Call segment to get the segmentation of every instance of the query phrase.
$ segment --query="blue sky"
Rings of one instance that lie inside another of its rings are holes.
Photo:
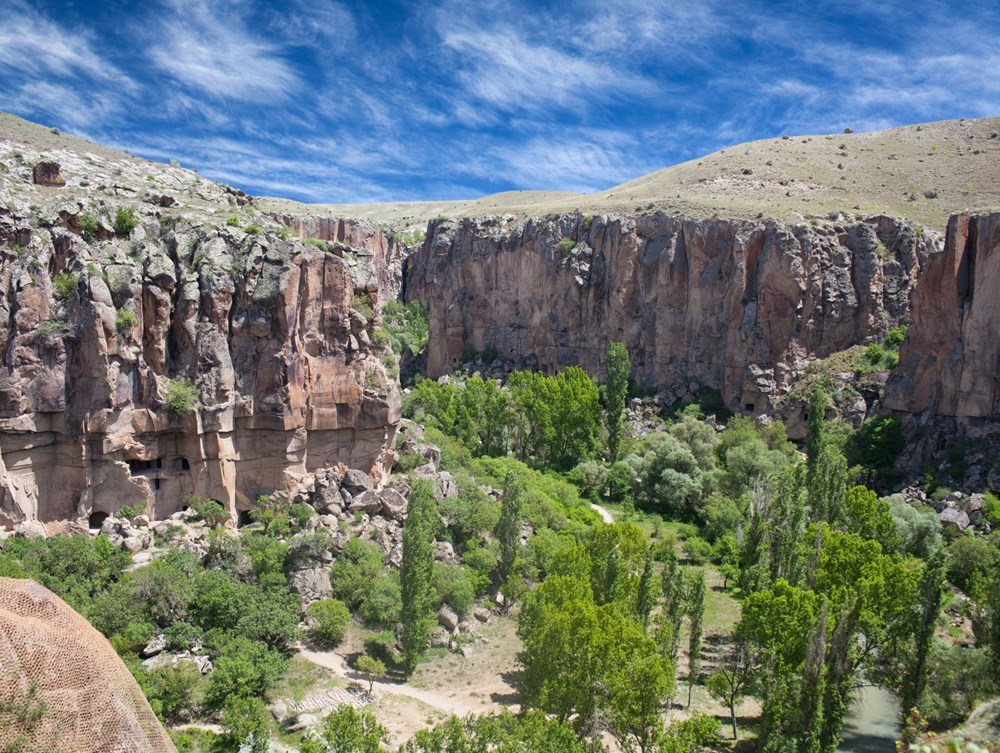
[[[527,188],[594,191],[744,140],[790,134],[874,129],[923,121],[1000,114],[1000,3],[993,1],[752,2],[741,0],[579,0],[572,2],[456,2],[452,0],[356,3],[327,0],[60,0],[5,0],[0,22],[0,108],[161,162],[174,158],[206,175],[255,193],[331,202],[472,198],[498,191]]]

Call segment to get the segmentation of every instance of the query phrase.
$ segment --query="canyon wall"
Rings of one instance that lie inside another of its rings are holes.
[[[549,372],[574,364],[601,378],[608,340],[623,341],[629,349],[635,381],[644,388],[665,389],[669,400],[690,399],[700,388],[719,388],[728,407],[758,414],[767,412],[813,359],[882,337],[890,327],[909,323],[909,299],[923,261],[936,248],[929,236],[898,220],[879,216],[855,223],[792,226],[769,221],[689,221],[662,215],[588,218],[577,214],[518,223],[506,217],[431,224],[425,245],[405,262],[404,297],[429,305],[428,374],[436,377],[459,365],[465,351],[493,349],[516,367],[536,367]]]
[[[340,463],[370,471],[376,480],[391,461],[399,412],[398,386],[371,345],[372,305],[381,295],[378,276],[353,277],[349,260],[265,227],[240,228],[204,218],[140,210],[140,225],[119,240],[105,222],[87,230],[82,205],[70,204],[44,224],[0,207],[0,315],[9,324],[0,337],[0,527],[22,520],[84,520],[91,514],[145,506],[152,517],[161,518],[178,509],[190,493],[217,499],[233,513],[247,509],[258,495],[291,488],[305,473]],[[186,382],[192,383],[197,404],[190,409],[174,396]],[[347,238],[362,231],[344,225]]]
[[[966,429],[995,429],[1000,413],[1000,213],[978,215],[960,214],[950,219],[943,251],[928,259],[912,299],[912,324],[900,351],[900,360],[886,387],[883,402],[885,408],[905,414],[953,418]]]

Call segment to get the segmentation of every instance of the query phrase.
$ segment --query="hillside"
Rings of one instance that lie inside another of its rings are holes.
[[[835,211],[901,216],[936,229],[945,227],[948,216],[958,211],[1000,209],[1000,117],[935,122],[867,133],[783,137],[740,144],[636,179],[591,195],[545,191],[511,191],[468,201],[442,202],[406,202],[372,205],[304,205],[282,199],[262,199],[261,206],[287,212],[318,212],[420,226],[424,220],[440,215],[452,217],[507,213],[534,215],[580,210],[588,213],[631,212],[655,209],[699,219],[718,214],[728,218],[754,218],[759,214],[793,223]]]

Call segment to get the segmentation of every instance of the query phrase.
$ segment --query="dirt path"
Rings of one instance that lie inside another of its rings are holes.
[[[590,503],[590,507],[597,512],[601,517],[605,523],[610,524],[614,524],[614,519],[610,512],[605,508],[595,503]]]
[[[411,698],[447,714],[463,717],[470,713],[482,713],[486,711],[499,710],[501,706],[490,701],[480,701],[466,697],[451,697],[439,692],[414,687],[410,685],[376,680],[373,685],[373,693],[377,691]],[[300,655],[318,665],[332,670],[342,677],[367,685],[367,678],[348,667],[343,657],[334,651],[322,652],[302,650]]]

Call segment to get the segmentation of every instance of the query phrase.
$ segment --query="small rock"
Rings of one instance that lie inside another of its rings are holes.
[[[149,526],[150,522],[148,516],[144,515],[137,515],[131,519],[132,526],[137,527],[145,528]]]
[[[158,655],[165,650],[166,644],[165,635],[161,634],[153,638],[140,652],[140,656],[147,658]]]
[[[939,516],[939,520],[942,526],[947,528],[951,527],[963,533],[970,524],[969,516],[961,510],[954,507],[948,507],[941,512]]]
[[[460,650],[462,656],[467,659],[471,657],[473,653],[473,649],[471,645],[463,645]]]
[[[353,495],[359,493],[366,491],[371,490],[373,486],[371,479],[367,473],[357,469],[350,469],[345,474],[342,483],[342,487]]]
[[[19,538],[34,539],[47,538],[47,533],[43,524],[38,521],[23,521],[16,526],[14,530],[15,536]]]
[[[276,701],[267,707],[268,710],[276,721],[281,722],[288,716],[288,707],[283,701]]]
[[[477,607],[473,612],[474,618],[481,622],[485,623],[489,621],[491,614],[489,610],[483,607]]]

